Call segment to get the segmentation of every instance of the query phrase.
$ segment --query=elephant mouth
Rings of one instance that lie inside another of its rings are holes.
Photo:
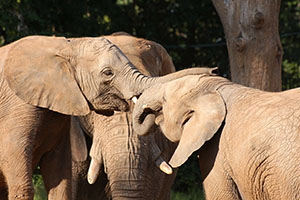
[[[96,113],[102,115],[106,116],[110,116],[114,115],[114,110],[95,110]]]
[[[113,108],[113,110],[117,111],[121,111],[125,112],[129,111],[129,104],[126,100],[116,97],[117,99],[118,100],[114,101]]]
[[[130,105],[129,107],[129,103],[125,100],[121,98],[120,98],[116,95],[111,95],[111,96],[104,98],[100,97],[95,100],[92,104],[92,108],[96,113],[101,114],[106,116],[110,116],[114,114],[114,111],[120,111],[125,112],[129,111]],[[100,102],[102,103],[97,103]],[[96,105],[98,106],[95,106]]]
[[[136,96],[134,96],[128,101],[120,98],[115,97],[118,99],[119,103],[118,103],[110,109],[103,109],[95,110],[96,113],[99,114],[107,116],[112,116],[114,113],[114,111],[118,111],[127,112],[129,111],[132,104],[129,103],[129,101],[135,104],[136,104],[138,97]]]

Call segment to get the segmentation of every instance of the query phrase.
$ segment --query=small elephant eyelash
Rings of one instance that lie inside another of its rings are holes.
[[[102,72],[104,73],[104,74],[108,76],[114,75],[113,74],[112,70],[106,70]]]

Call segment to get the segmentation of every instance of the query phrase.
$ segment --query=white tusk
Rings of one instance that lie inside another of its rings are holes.
[[[99,174],[100,168],[101,167],[99,163],[95,160],[92,158],[88,172],[88,176],[87,177],[89,184],[94,184],[96,181]]]
[[[137,97],[135,95],[132,99],[132,100],[135,105],[137,101]]]
[[[170,167],[165,161],[161,163],[159,167],[161,171],[162,171],[167,174],[172,174],[173,171],[171,167]]]
[[[162,159],[162,157],[158,157],[158,158],[155,162],[156,166],[160,168],[160,170],[167,174],[172,174],[173,172],[172,168],[167,162]]]
[[[142,107],[142,109],[144,109],[151,108],[146,104],[144,104]]]

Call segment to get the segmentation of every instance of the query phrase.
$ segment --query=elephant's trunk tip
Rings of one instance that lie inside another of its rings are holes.
[[[211,68],[210,72],[211,73],[209,74],[216,75],[214,72],[215,70],[217,74],[218,72],[218,68],[220,67],[213,67],[215,68]]]

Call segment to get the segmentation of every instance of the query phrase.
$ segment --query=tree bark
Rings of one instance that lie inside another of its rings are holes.
[[[253,0],[212,0],[215,7],[222,22],[226,38],[230,64],[231,76],[232,81],[243,85],[268,91],[281,91],[281,74],[282,56],[283,52],[278,31],[280,6],[281,0],[267,0],[263,1]]]

